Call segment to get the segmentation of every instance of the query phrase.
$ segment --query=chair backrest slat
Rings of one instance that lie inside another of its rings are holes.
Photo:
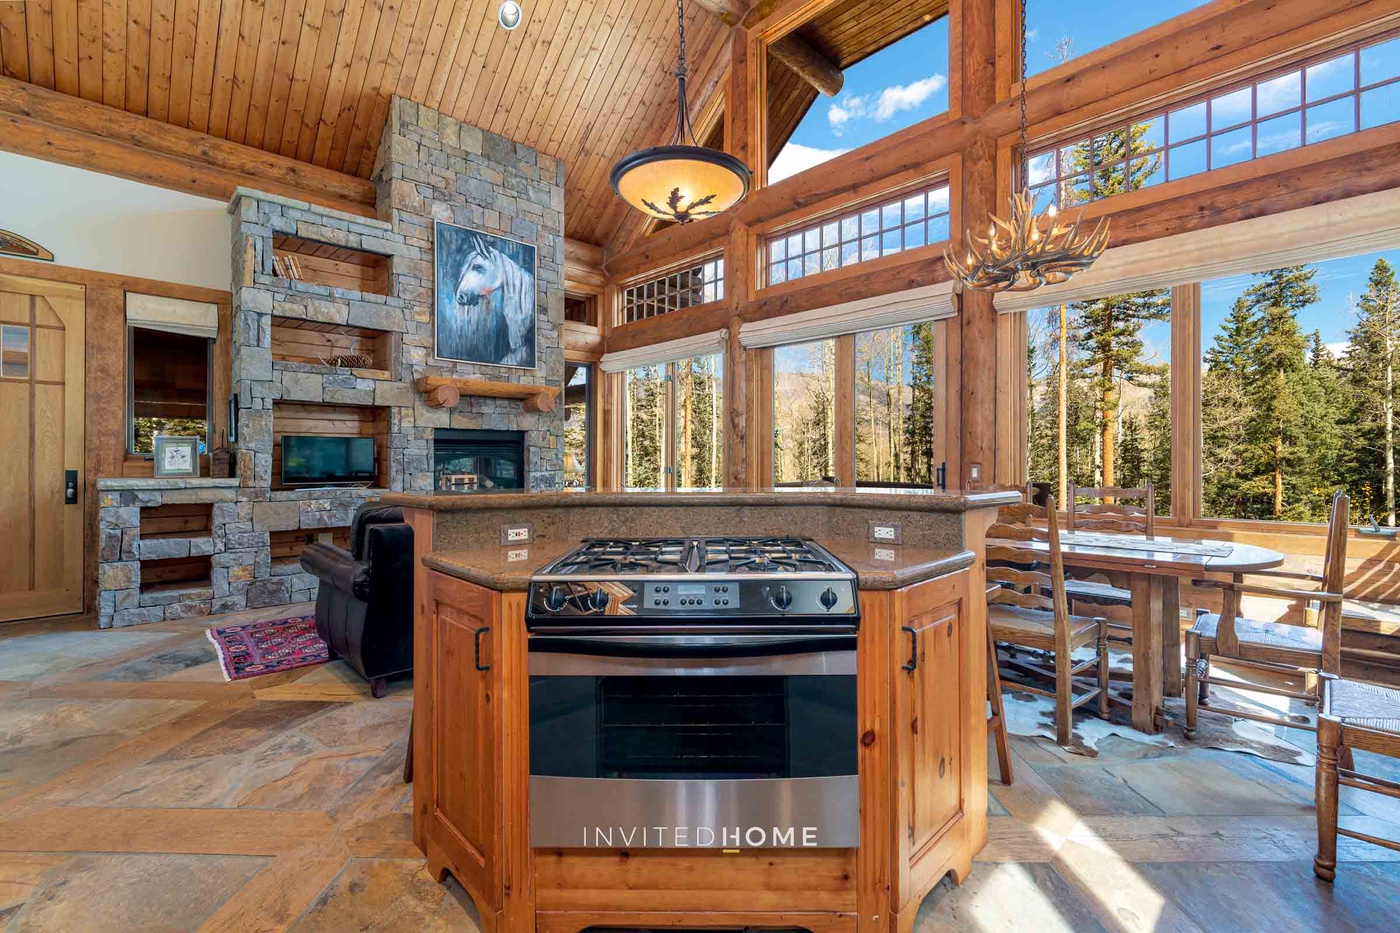
[[[988,592],[988,603],[999,603],[1053,612],[1057,650],[1069,651],[1069,606],[1066,592],[1058,517],[1053,497],[1049,497],[1042,516],[1026,511],[1021,513],[1022,518],[1044,517],[1045,528],[999,520],[988,529],[987,563],[986,574],[988,582],[998,586]],[[1044,542],[1047,547],[1042,550],[1027,546],[1034,542]]]
[[[1340,594],[1344,593],[1350,500],[1345,491],[1339,488],[1333,495],[1322,576],[1322,590],[1329,593]],[[1323,647],[1322,671],[1340,675],[1341,630],[1342,603],[1330,601],[1322,604],[1321,623]]]
[[[1067,526],[1070,531],[1095,530],[1118,533],[1144,534],[1148,538],[1155,537],[1155,488],[1151,482],[1140,488],[1133,488],[1113,486],[1083,487],[1070,484],[1068,491]],[[1108,500],[1104,502],[1081,504],[1077,501],[1081,498]],[[1128,505],[1122,500],[1143,500],[1143,506]]]

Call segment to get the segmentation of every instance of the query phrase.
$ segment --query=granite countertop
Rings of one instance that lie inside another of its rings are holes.
[[[587,490],[536,492],[509,491],[465,493],[388,493],[382,497],[382,503],[441,512],[477,510],[565,507],[630,506],[737,506],[800,505],[875,508],[898,511],[923,511],[960,512],[1009,504],[1019,501],[1019,492],[831,487],[794,487],[752,490],[744,489],[712,489],[675,491],[641,490],[614,492]]]
[[[816,539],[824,547],[856,571],[861,589],[884,590],[901,588],[961,570],[974,564],[975,556],[972,551],[951,549],[931,549],[873,545],[865,541],[839,539]],[[506,592],[527,590],[531,575],[577,546],[577,541],[540,541],[523,548],[489,547],[430,553],[422,560],[428,568],[492,589]],[[523,551],[525,555],[512,561],[509,555]]]

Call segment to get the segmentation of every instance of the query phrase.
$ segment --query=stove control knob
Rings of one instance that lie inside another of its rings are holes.
[[[609,603],[609,594],[604,590],[599,588],[592,591],[589,595],[587,601],[589,607],[596,612],[601,612],[605,610]]]
[[[777,590],[770,595],[770,601],[774,607],[780,611],[785,611],[791,607],[792,601],[792,597],[785,586],[779,586]]]
[[[545,599],[545,607],[552,612],[558,612],[563,608],[567,600],[567,593],[564,587],[560,586],[553,586]]]
[[[819,596],[819,602],[823,608],[829,611],[838,603],[838,595],[831,587],[827,587]]]

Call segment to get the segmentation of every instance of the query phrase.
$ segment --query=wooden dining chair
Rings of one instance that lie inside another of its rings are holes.
[[[1155,488],[1151,482],[1142,487],[1081,487],[1070,484],[1066,527],[1072,531],[1143,535],[1149,538],[1155,537]],[[1132,602],[1131,592],[1127,587],[1115,585],[1114,581],[1101,573],[1067,581],[1072,607],[1078,604],[1106,606],[1130,606]],[[1132,624],[1109,619],[1109,641],[1122,644],[1132,644]],[[1142,501],[1142,506],[1131,505],[1123,500]],[[1078,502],[1082,498],[1101,500],[1083,504]]]
[[[987,693],[990,710],[987,722],[988,729],[994,737],[1001,780],[1004,785],[1009,786],[1013,784],[1013,775],[1007,727],[1005,716],[996,645],[988,625],[987,632],[988,666],[987,679]],[[991,590],[996,587],[989,587],[987,596],[991,597]]]
[[[1357,749],[1400,760],[1400,689],[1338,678],[1326,673],[1320,679],[1321,689],[1315,788],[1318,840],[1313,872],[1323,881],[1331,882],[1335,878],[1337,837],[1341,834],[1400,852],[1400,840],[1386,839],[1338,826],[1339,784],[1400,799],[1400,782],[1356,771],[1351,751]]]
[[[1339,675],[1341,651],[1341,614],[1348,528],[1349,497],[1340,489],[1333,496],[1322,574],[1277,570],[1258,572],[1256,576],[1299,581],[1317,586],[1316,591],[1244,582],[1244,574],[1235,574],[1231,581],[1199,580],[1193,585],[1223,589],[1223,605],[1221,614],[1202,614],[1186,634],[1186,736],[1194,735],[1199,707],[1205,704],[1210,683],[1242,690],[1301,699],[1317,703],[1319,674]],[[1259,621],[1239,616],[1241,597],[1248,594],[1314,603],[1320,607],[1316,626],[1275,621]],[[1300,692],[1279,687],[1212,680],[1209,675],[1212,659],[1259,670],[1306,675],[1305,689]],[[1313,726],[1278,716],[1233,708],[1219,711],[1231,716],[1316,731]]]
[[[1099,716],[1108,717],[1107,627],[1104,619],[1070,615],[1058,523],[1053,496],[1046,501],[1044,528],[998,521],[988,529],[987,565],[988,595],[988,622],[994,649],[1001,643],[1049,655],[1050,667],[1018,660],[1016,667],[1054,682],[1054,689],[1045,689],[1029,684],[1007,681],[1006,686],[1053,698],[1056,705],[1056,734],[1059,744],[1067,746],[1071,741],[1073,710],[1097,698]],[[1074,678],[1096,668],[1097,685],[1076,693]],[[1073,658],[1074,649],[1091,646],[1094,656],[1076,663]],[[1046,542],[1049,554],[1032,548],[1030,542]],[[1011,509],[1036,508],[1024,505],[1007,507]]]

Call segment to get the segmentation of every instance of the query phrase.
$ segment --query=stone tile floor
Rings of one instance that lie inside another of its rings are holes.
[[[248,930],[478,930],[474,908],[458,885],[432,883],[410,838],[409,789],[400,780],[412,690],[407,680],[393,684],[387,699],[371,701],[367,685],[340,663],[231,684],[223,682],[202,624],[181,621],[106,632],[78,623],[0,625],[0,927],[7,931]],[[1400,901],[1400,854],[1344,839],[1335,886],[1315,882],[1310,867],[1314,844],[1311,770],[1211,749],[1154,747],[1111,736],[1094,759],[1073,755],[1044,740],[1013,737],[1015,784],[991,784],[990,840],[969,880],[959,888],[946,881],[924,901],[917,930],[1180,930],[1381,929],[1391,922]],[[1370,832],[1400,837],[1400,802],[1343,790],[1344,821]],[[253,619],[248,612],[218,624]]]

